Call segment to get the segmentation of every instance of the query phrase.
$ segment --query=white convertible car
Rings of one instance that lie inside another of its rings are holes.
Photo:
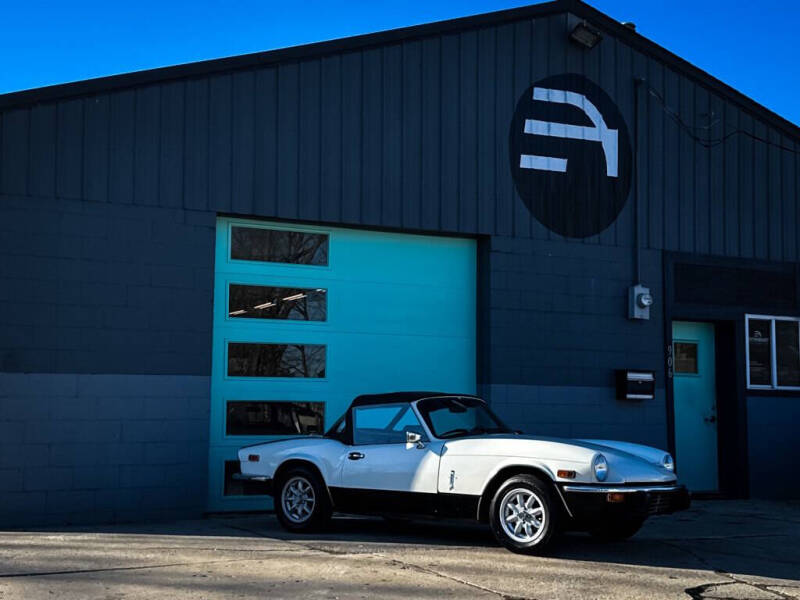
[[[649,515],[669,513],[689,507],[689,493],[677,483],[673,458],[666,452],[637,444],[599,440],[572,440],[521,435],[504,425],[482,400],[473,396],[427,392],[401,392],[356,397],[347,411],[324,436],[281,439],[239,449],[241,477],[263,481],[275,499],[275,510],[282,525],[290,531],[308,531],[323,526],[334,512],[380,515],[389,518],[416,516],[474,519],[488,524],[499,542],[515,552],[539,553],[560,529],[584,530],[604,539],[624,539],[635,534]]]

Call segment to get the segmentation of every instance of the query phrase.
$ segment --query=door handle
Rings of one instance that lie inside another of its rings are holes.
[[[708,417],[706,417],[704,418],[704,422],[709,423],[715,423],[717,419],[716,420],[716,416],[712,415]]]
[[[366,455],[360,452],[350,452],[348,455],[348,459],[353,460],[359,460],[364,458],[365,456]]]

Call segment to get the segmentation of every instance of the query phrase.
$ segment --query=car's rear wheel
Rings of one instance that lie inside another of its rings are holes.
[[[556,507],[553,501],[550,486],[535,476],[529,475],[519,475],[511,478],[502,484],[495,494],[490,506],[489,518],[490,526],[495,537],[506,548],[519,553],[533,554],[542,552],[552,540],[556,530],[558,517]]]
[[[324,483],[316,472],[308,468],[300,466],[291,469],[282,475],[278,484],[275,499],[275,508],[278,519],[285,529],[295,532],[306,532],[321,529],[329,522],[332,512],[329,498]]]
[[[645,518],[639,517],[618,517],[608,519],[590,529],[589,532],[593,537],[603,541],[620,541],[625,540],[635,535],[643,525]]]

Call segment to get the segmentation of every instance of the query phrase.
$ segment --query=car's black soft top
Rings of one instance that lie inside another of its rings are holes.
[[[367,394],[358,396],[351,402],[351,408],[359,406],[383,404],[404,403],[408,403],[425,398],[449,396],[477,398],[476,396],[470,394],[454,393],[448,393],[429,391],[403,391],[401,392],[396,392],[376,394]]]

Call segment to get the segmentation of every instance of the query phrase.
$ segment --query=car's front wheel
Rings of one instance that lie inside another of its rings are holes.
[[[277,517],[283,527],[289,531],[300,532],[319,530],[327,524],[331,516],[331,506],[325,485],[317,473],[306,467],[296,467],[291,469],[283,475],[278,483],[275,499],[275,508]]]
[[[550,486],[535,476],[529,475],[519,475],[511,478],[502,484],[495,494],[490,506],[489,521],[494,536],[503,546],[515,552],[533,554],[542,552],[552,540],[556,530],[558,517],[555,503],[553,501]]]

